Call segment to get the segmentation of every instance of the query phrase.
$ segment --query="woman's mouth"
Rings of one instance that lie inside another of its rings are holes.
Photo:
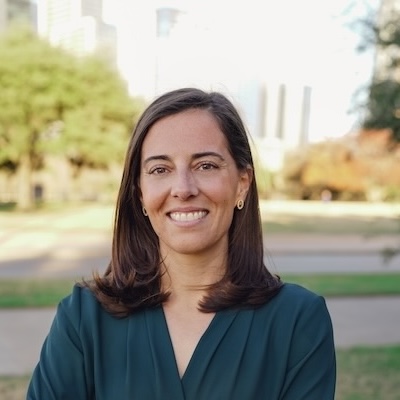
[[[199,220],[205,217],[208,213],[207,211],[195,211],[191,212],[171,212],[169,215],[172,220],[179,222],[187,222]]]

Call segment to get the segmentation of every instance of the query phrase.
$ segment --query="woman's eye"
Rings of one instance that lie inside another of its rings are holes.
[[[201,164],[200,163],[199,169],[202,170],[211,170],[217,168],[217,166],[213,163],[205,162]]]
[[[166,172],[166,168],[164,167],[154,167],[156,168],[152,168],[149,172],[149,174],[158,175],[162,174]]]

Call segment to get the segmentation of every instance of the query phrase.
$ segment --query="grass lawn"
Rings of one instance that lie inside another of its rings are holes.
[[[387,347],[359,347],[347,350],[337,350],[337,367],[338,371],[336,400],[399,400],[400,384],[399,378],[400,370],[400,346],[391,346]],[[17,377],[12,377],[0,376],[0,398],[3,400],[20,400],[25,399],[26,390],[29,380],[29,376]]]
[[[338,350],[337,355],[338,376],[337,383],[337,393],[336,400],[398,400],[400,396],[400,346],[385,347],[375,348],[361,347],[348,350]]]
[[[309,289],[326,297],[341,296],[365,296],[388,295],[400,295],[400,273],[386,273],[384,274],[303,274],[298,275],[286,274],[281,277],[284,281],[288,282],[297,283]],[[46,280],[30,280],[18,279],[8,280],[0,280],[0,308],[33,307],[44,307],[55,306],[64,297],[70,293],[75,281],[72,279],[54,280],[50,279]]]
[[[49,307],[57,305],[60,300],[68,294],[70,293],[75,282],[73,279],[53,280],[54,279],[42,280],[18,279],[8,280],[10,279],[2,279],[0,282],[0,308],[45,307]]]
[[[28,376],[0,376],[0,399],[5,400],[24,400],[26,397],[26,392],[30,377]]]
[[[281,278],[287,282],[297,283],[325,297],[352,296],[366,296],[389,295],[400,295],[400,273],[389,273],[385,274],[296,274],[282,274]]]

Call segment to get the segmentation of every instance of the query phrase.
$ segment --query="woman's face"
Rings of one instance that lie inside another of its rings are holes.
[[[142,204],[146,209],[153,228],[159,239],[161,255],[164,257],[172,253],[197,255],[208,253],[213,254],[226,254],[228,243],[228,232],[232,221],[234,209],[239,198],[244,200],[250,184],[251,176],[249,171],[239,171],[229,151],[226,139],[213,115],[209,111],[198,109],[190,109],[157,121],[150,129],[143,143],[141,158],[140,186],[142,195]]]

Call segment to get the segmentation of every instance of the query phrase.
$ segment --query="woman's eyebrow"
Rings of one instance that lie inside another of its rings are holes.
[[[216,152],[212,151],[207,151],[203,152],[193,153],[192,158],[193,160],[205,157],[209,157],[210,156],[215,157],[221,160],[221,161],[225,161],[224,157],[220,154]],[[143,162],[143,166],[152,161],[157,161],[161,160],[166,161],[170,161],[171,159],[172,158],[167,155],[166,155],[160,154],[162,155],[155,155],[147,157]]]
[[[147,164],[148,162],[156,160],[160,160],[169,161],[170,159],[170,157],[166,155],[155,155],[147,158],[143,161],[143,165]]]
[[[210,156],[219,158],[222,162],[223,161],[225,160],[223,156],[220,154],[216,152],[211,151],[207,151],[205,152],[201,152],[193,154],[192,159],[195,159]]]

